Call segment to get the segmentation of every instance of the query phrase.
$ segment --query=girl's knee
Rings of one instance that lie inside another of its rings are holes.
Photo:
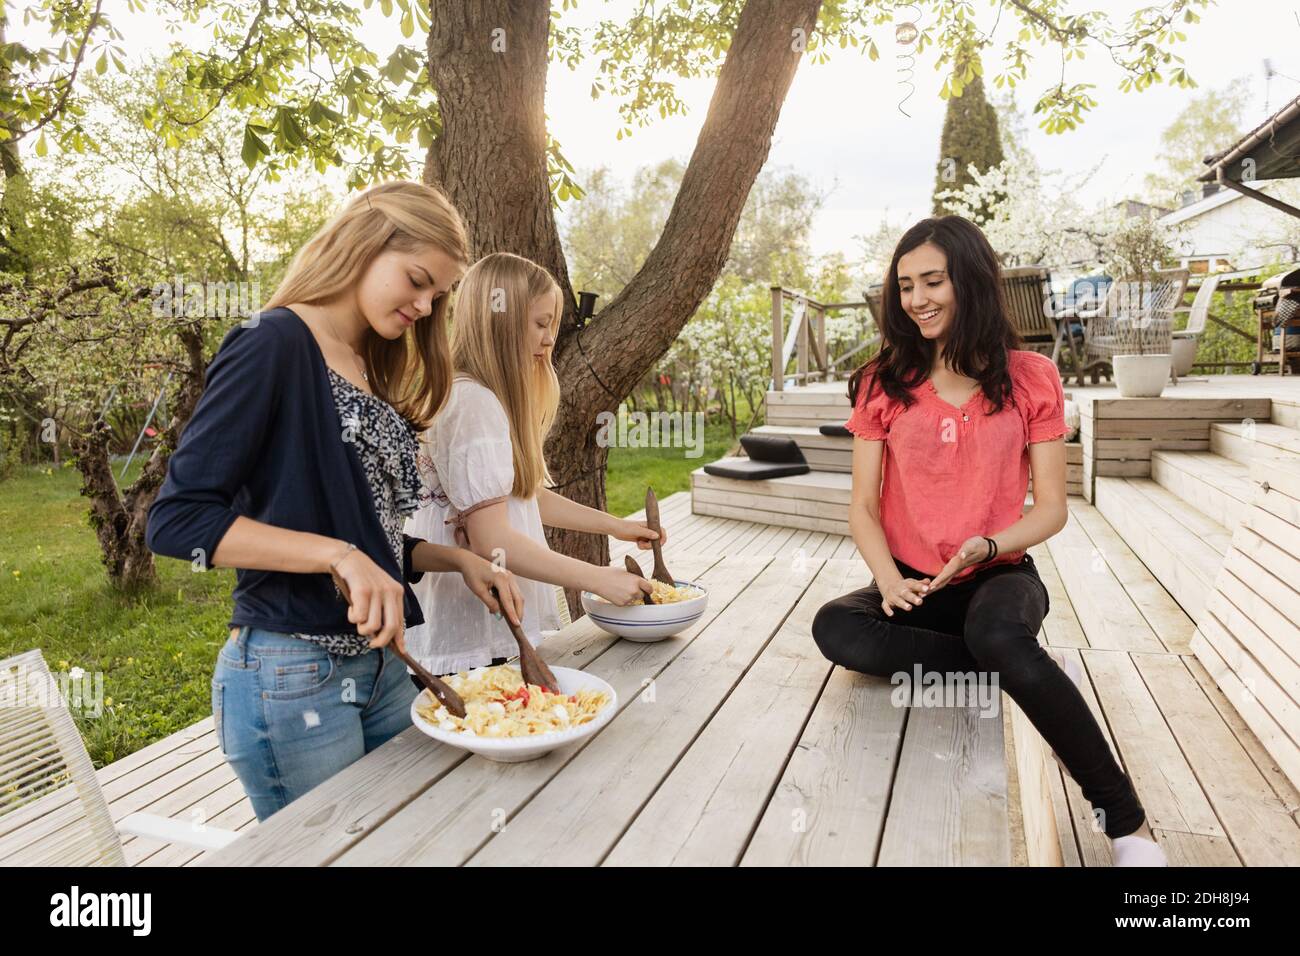
[[[811,629],[814,640],[822,654],[833,662],[839,663],[839,651],[859,626],[854,623],[854,613],[845,596],[828,602],[819,609],[813,620]]]
[[[872,627],[872,607],[869,595],[849,594],[822,605],[815,616],[812,625],[813,638],[824,657],[832,663],[861,673],[878,674]]]
[[[862,630],[863,619],[861,598],[856,594],[845,594],[821,606],[813,618],[813,639],[822,651],[828,657],[827,648],[835,648],[851,637],[857,637]]]

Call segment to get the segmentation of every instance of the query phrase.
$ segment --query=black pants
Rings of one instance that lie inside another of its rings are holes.
[[[416,675],[408,673],[408,676],[412,682],[418,689],[423,690],[424,686]],[[491,659],[491,666],[495,666],[503,664],[509,659],[505,657],[500,657]],[[433,676],[443,677],[452,676],[448,674],[442,675],[435,675]]]
[[[904,674],[911,680],[917,665],[927,674],[995,674],[998,686],[1009,694],[1069,770],[1098,815],[1098,824],[1111,839],[1130,834],[1141,826],[1146,817],[1131,783],[1116,761],[1081,692],[1038,642],[1037,635],[1049,608],[1048,594],[1028,553],[1021,562],[979,569],[965,581],[946,585],[909,610],[892,607],[893,617],[885,615],[882,595],[875,584],[829,602],[818,611],[812,627],[814,639],[827,660],[856,672],[883,677]],[[894,559],[903,577],[921,579],[928,576]]]

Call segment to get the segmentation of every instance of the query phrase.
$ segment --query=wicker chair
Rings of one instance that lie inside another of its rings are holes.
[[[236,832],[145,813],[131,813],[115,826],[85,745],[56,683],[38,649],[0,661],[0,866],[35,866],[126,865],[120,835],[127,834],[208,850],[223,847],[239,836]]]
[[[1109,289],[1103,307],[1093,312],[1080,312],[1079,317],[1085,320],[1084,371],[1103,367],[1111,368],[1113,356],[1138,351],[1154,353],[1170,353],[1174,311],[1181,303],[1186,290],[1190,274],[1187,268],[1157,271],[1152,279],[1141,282],[1114,282]]]

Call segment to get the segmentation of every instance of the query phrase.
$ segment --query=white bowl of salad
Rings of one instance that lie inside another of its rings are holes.
[[[559,685],[559,695],[524,683],[517,663],[472,669],[442,679],[463,698],[467,712],[466,718],[456,718],[425,689],[420,692],[411,705],[412,724],[437,741],[501,762],[519,762],[535,759],[559,747],[593,735],[613,718],[617,711],[617,695],[613,687],[601,678],[580,670],[555,666],[551,668]]]
[[[655,642],[676,634],[696,623],[702,616],[708,605],[708,589],[696,582],[676,581],[672,588],[654,580],[655,592],[652,605],[641,602],[625,606],[612,604],[591,592],[584,591],[581,596],[582,605],[592,621],[607,632],[635,642]]]

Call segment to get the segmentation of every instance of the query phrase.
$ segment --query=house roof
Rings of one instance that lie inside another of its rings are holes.
[[[1159,221],[1166,225],[1174,225],[1197,217],[1211,210],[1243,198],[1243,194],[1231,189],[1220,189],[1213,193],[1172,211],[1160,217]]]
[[[1245,181],[1300,177],[1300,97],[1296,97],[1268,119],[1225,150],[1205,157],[1204,162],[1210,168],[1197,179],[1204,182],[1217,182],[1220,169],[1225,178],[1239,183]]]

